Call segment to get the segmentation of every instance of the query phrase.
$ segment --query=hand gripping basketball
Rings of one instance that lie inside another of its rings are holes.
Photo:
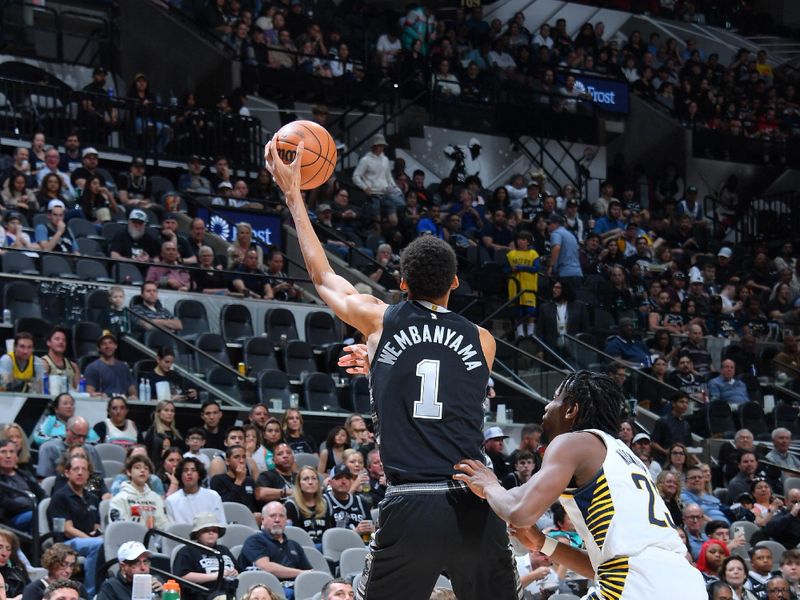
[[[300,190],[300,169],[301,161],[304,149],[304,144],[302,141],[298,144],[294,160],[288,164],[281,160],[278,154],[277,143],[277,134],[265,145],[265,161],[267,170],[270,172],[278,185],[285,194],[293,189]]]
[[[316,188],[322,185],[331,177],[337,161],[337,154],[336,145],[330,134],[320,125],[312,121],[301,120],[290,123],[282,127],[271,140],[276,149],[278,157],[285,163],[290,164],[300,158],[300,171],[299,188],[304,191]],[[305,151],[302,157],[297,153],[301,143]]]

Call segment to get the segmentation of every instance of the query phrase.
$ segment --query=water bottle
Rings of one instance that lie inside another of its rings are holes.
[[[49,395],[49,377],[47,373],[44,373],[42,377],[42,394],[45,395]]]
[[[85,377],[82,373],[79,379],[79,393],[86,393],[86,379]]]
[[[108,96],[113,98],[115,95],[115,91],[113,87],[109,87],[108,90]]]
[[[138,393],[139,399],[140,401],[144,402],[146,393],[145,392],[145,381],[147,381],[143,378],[140,378]]]
[[[6,324],[11,324],[12,317],[10,309],[6,308],[3,311],[3,323]]]
[[[151,387],[149,379],[145,379],[145,384],[144,382],[145,388],[144,390],[145,394],[145,402],[152,402]]]
[[[169,579],[163,586],[163,590],[161,596],[162,600],[180,600],[180,587],[178,583],[173,579]]]

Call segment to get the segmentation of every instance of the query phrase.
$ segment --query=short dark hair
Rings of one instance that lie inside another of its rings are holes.
[[[349,582],[342,578],[334,578],[325,583],[321,590],[321,600],[329,600],[327,596],[329,590],[331,586],[335,584],[339,584],[350,585]]]
[[[536,461],[533,453],[527,450],[520,450],[516,455],[514,461],[515,463],[519,462],[523,460],[531,460]]]
[[[186,431],[185,435],[186,439],[193,435],[197,435],[202,437],[205,440],[207,436],[205,430],[201,427],[192,427]]]
[[[64,326],[56,325],[49,333],[47,339],[48,341],[51,340],[56,333],[64,333],[65,337],[69,338],[69,332]]]
[[[560,502],[556,502],[551,506],[551,510],[553,519],[553,523],[559,528],[564,522],[567,516],[566,511],[564,507]]]
[[[580,409],[576,420],[573,426],[573,430],[596,428],[615,437],[619,434],[620,425],[625,412],[626,401],[620,386],[607,375],[582,370],[568,376],[558,387],[556,393],[563,394],[563,401],[571,405],[578,405]]]
[[[238,425],[234,425],[229,427],[225,430],[224,439],[225,440],[227,441],[228,436],[233,432],[238,431],[242,433],[243,436],[245,434],[243,427]]]
[[[60,580],[48,584],[44,591],[42,598],[45,600],[50,600],[57,591],[61,589],[71,589],[76,591],[80,596],[81,589],[76,581],[68,580]]]
[[[14,345],[15,347],[20,340],[29,340],[35,342],[33,335],[30,332],[21,331],[14,335]]]
[[[237,444],[234,445],[226,447],[226,449],[225,454],[226,458],[230,458],[232,455],[234,451],[241,449],[241,450],[245,450],[244,446]]]
[[[142,463],[147,465],[149,469],[151,474],[155,472],[155,468],[152,462],[148,456],[140,454],[135,454],[126,459],[124,470],[127,472],[136,464]]]
[[[410,293],[415,299],[432,300],[440,298],[448,293],[456,275],[457,267],[457,262],[455,253],[450,245],[441,239],[430,235],[417,238],[408,245],[401,255],[400,271],[408,287]]]
[[[209,406],[214,405],[221,409],[221,405],[216,399],[212,399],[210,398],[204,401],[203,401],[200,408],[201,408],[201,415],[205,409]]]
[[[707,536],[711,536],[716,530],[724,528],[725,530],[729,530],[729,525],[725,521],[719,520],[712,520],[706,524],[704,530]]]

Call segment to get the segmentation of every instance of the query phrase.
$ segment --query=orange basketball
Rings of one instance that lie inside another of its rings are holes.
[[[296,156],[296,148],[300,141],[304,141],[304,149],[301,165],[301,189],[306,190],[317,188],[322,185],[330,178],[336,165],[337,153],[334,140],[325,128],[314,122],[306,120],[298,120],[283,126],[277,133],[277,154],[287,164],[293,162]]]

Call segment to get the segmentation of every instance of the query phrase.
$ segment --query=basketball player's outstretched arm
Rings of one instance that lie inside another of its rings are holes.
[[[265,146],[265,158],[266,166],[285,195],[286,201],[294,221],[300,246],[309,275],[319,295],[338,317],[368,336],[381,329],[383,314],[387,305],[375,297],[359,293],[347,280],[335,273],[313,228],[300,189],[300,170],[303,147],[302,141],[298,146],[295,160],[289,166],[279,158],[277,152],[276,137]]]

